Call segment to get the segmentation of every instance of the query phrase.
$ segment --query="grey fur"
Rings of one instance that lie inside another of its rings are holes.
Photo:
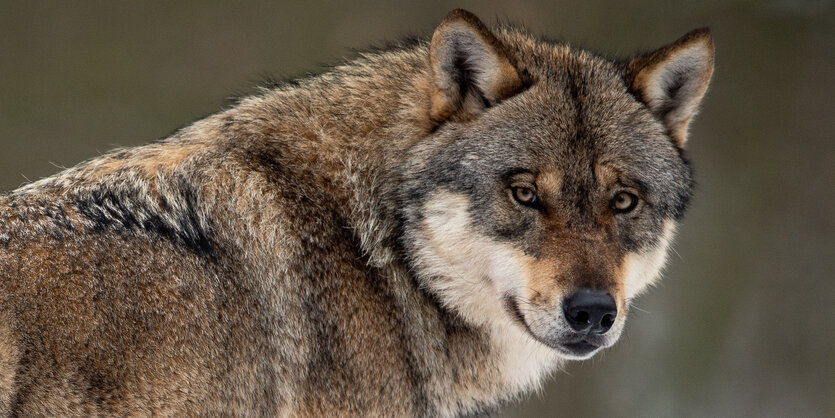
[[[692,173],[674,136],[629,80],[645,66],[630,67],[566,45],[546,43],[512,27],[491,33],[470,14],[456,10],[439,27],[441,43],[466,37],[463,50],[436,48],[439,54],[469,54],[473,44],[484,50],[468,58],[473,67],[433,66],[428,42],[366,54],[325,74],[274,88],[187,127],[160,143],[110,153],[0,197],[0,416],[163,414],[438,416],[479,413],[535,387],[539,374],[522,384],[504,377],[503,358],[490,331],[456,310],[446,294],[432,291],[436,279],[419,256],[426,234],[426,208],[442,191],[467,198],[473,233],[538,260],[551,258],[551,222],[559,218],[566,249],[576,248],[577,261],[593,250],[612,255],[601,263],[574,266],[596,270],[597,279],[555,277],[554,302],[576,286],[620,286],[616,268],[626,255],[658,246],[664,222],[681,218],[692,191]],[[507,196],[509,174],[559,172],[563,181],[547,211],[522,210]],[[594,166],[604,161],[619,169],[619,181],[641,191],[644,202],[631,219],[602,225],[613,189],[594,174]],[[480,78],[491,54],[508,64],[498,71],[502,84]],[[462,71],[445,78],[465,85],[437,96],[437,71]],[[528,335],[527,339],[557,344],[546,335]],[[542,377],[560,362],[555,358]]]

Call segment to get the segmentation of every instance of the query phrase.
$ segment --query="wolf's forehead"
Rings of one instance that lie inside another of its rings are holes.
[[[567,59],[563,62],[544,63],[538,62],[528,89],[510,100],[518,116],[532,122],[531,126],[548,127],[566,132],[582,128],[589,129],[611,129],[627,122],[634,124],[638,122],[648,123],[653,121],[650,114],[628,89],[623,74],[614,64],[598,59]],[[631,120],[637,116],[641,117],[637,120]]]
[[[628,146],[631,142],[642,141],[647,138],[664,138],[664,132],[660,124],[619,84],[606,88],[601,82],[594,86],[585,83],[583,79],[565,78],[538,82],[509,106],[509,112],[497,112],[494,117],[504,119],[491,126],[499,126],[509,138],[515,133],[526,140],[521,143],[516,142],[507,146],[526,148],[532,152],[550,151],[556,157],[562,159],[566,157],[579,158],[585,155],[615,150]]]

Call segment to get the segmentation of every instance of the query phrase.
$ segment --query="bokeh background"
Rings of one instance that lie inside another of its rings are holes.
[[[716,72],[700,115],[692,127],[689,151],[696,167],[699,186],[693,207],[681,229],[664,282],[638,300],[621,342],[593,360],[571,364],[548,381],[541,392],[499,412],[499,416],[835,416],[835,111],[835,7],[832,0],[592,1],[517,0],[513,1],[374,1],[222,2],[189,0],[150,2],[106,1],[58,2],[0,0],[0,190],[7,191],[118,146],[131,146],[162,138],[182,125],[228,106],[229,97],[253,92],[252,87],[265,78],[283,79],[322,71],[360,49],[408,34],[427,35],[451,8],[466,7],[487,22],[517,22],[542,35],[617,56],[661,46],[693,28],[709,25],[716,39]]]

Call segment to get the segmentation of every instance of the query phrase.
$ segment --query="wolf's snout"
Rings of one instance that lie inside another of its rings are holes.
[[[582,288],[577,291],[563,301],[564,310],[564,314],[569,324],[573,330],[586,333],[600,335],[605,334],[612,326],[617,315],[617,308],[614,298],[606,292]]]

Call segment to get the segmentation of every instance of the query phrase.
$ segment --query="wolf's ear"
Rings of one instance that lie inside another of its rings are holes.
[[[514,58],[503,45],[475,15],[462,9],[458,9],[449,13],[437,28],[432,37],[430,48],[430,58],[432,82],[430,104],[430,117],[436,124],[448,119],[467,120],[478,114],[488,107],[520,91],[524,86],[524,81],[517,68]]]
[[[685,142],[687,134],[687,126],[697,111],[698,106],[708,86],[714,68],[714,51],[713,40],[709,29],[701,28],[690,32],[673,43],[654,52],[636,57],[629,62],[627,69],[627,81],[630,88],[665,124],[671,136],[680,148]]]

